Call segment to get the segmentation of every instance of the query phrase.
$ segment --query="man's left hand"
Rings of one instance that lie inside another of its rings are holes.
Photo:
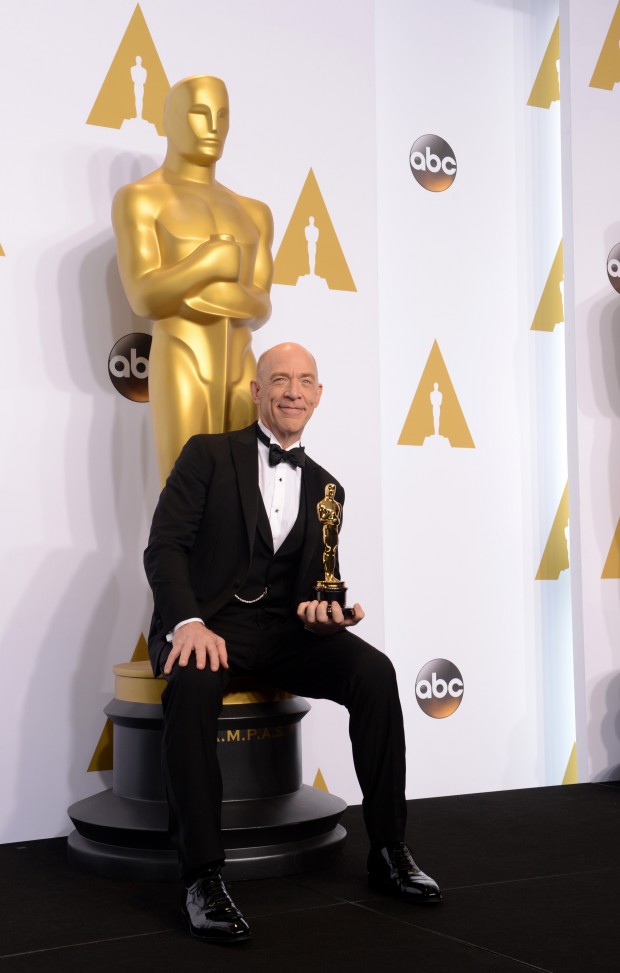
[[[319,635],[331,635],[346,628],[354,626],[364,618],[365,614],[359,603],[354,604],[352,617],[345,618],[340,605],[336,602],[331,603],[331,613],[328,615],[328,602],[314,600],[300,603],[297,610],[297,615],[306,628]]]

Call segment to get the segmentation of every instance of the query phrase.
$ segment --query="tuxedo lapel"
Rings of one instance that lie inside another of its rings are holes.
[[[256,530],[258,511],[259,488],[258,483],[258,450],[255,424],[230,437],[230,443],[232,458],[237,478],[250,552],[252,552]]]

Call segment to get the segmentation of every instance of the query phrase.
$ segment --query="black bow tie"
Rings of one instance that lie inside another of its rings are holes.
[[[283,461],[288,463],[293,467],[303,467],[305,463],[305,454],[304,447],[297,447],[287,450],[282,449],[279,445],[270,443],[269,448],[269,466],[275,466]]]
[[[304,447],[296,447],[291,449],[285,450],[277,444],[271,442],[258,426],[257,428],[257,436],[269,449],[269,465],[272,467],[277,465],[283,461],[288,463],[294,468],[304,466],[306,457]]]

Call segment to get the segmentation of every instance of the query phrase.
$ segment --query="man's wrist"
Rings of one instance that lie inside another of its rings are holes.
[[[172,631],[167,634],[166,638],[168,642],[172,642],[174,636],[178,630],[182,626],[191,622],[198,622],[204,626],[205,624],[204,619],[197,617],[193,617],[191,618],[185,619],[175,625]]]

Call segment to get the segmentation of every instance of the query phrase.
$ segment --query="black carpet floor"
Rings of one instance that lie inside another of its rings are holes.
[[[284,878],[238,882],[231,886],[233,897],[252,925],[253,941],[231,948],[197,943],[186,934],[179,912],[179,892],[177,884],[122,883],[75,871],[67,864],[64,838],[0,846],[0,973],[86,973],[169,973],[199,971],[261,973],[316,973],[374,971],[522,973],[527,970],[567,973],[606,973],[620,969],[620,785],[590,784],[410,801],[408,839],[419,865],[440,883],[445,897],[441,907],[416,907],[370,893],[365,880],[366,841],[359,807],[348,808],[343,820],[349,836],[339,862],[323,870]]]

